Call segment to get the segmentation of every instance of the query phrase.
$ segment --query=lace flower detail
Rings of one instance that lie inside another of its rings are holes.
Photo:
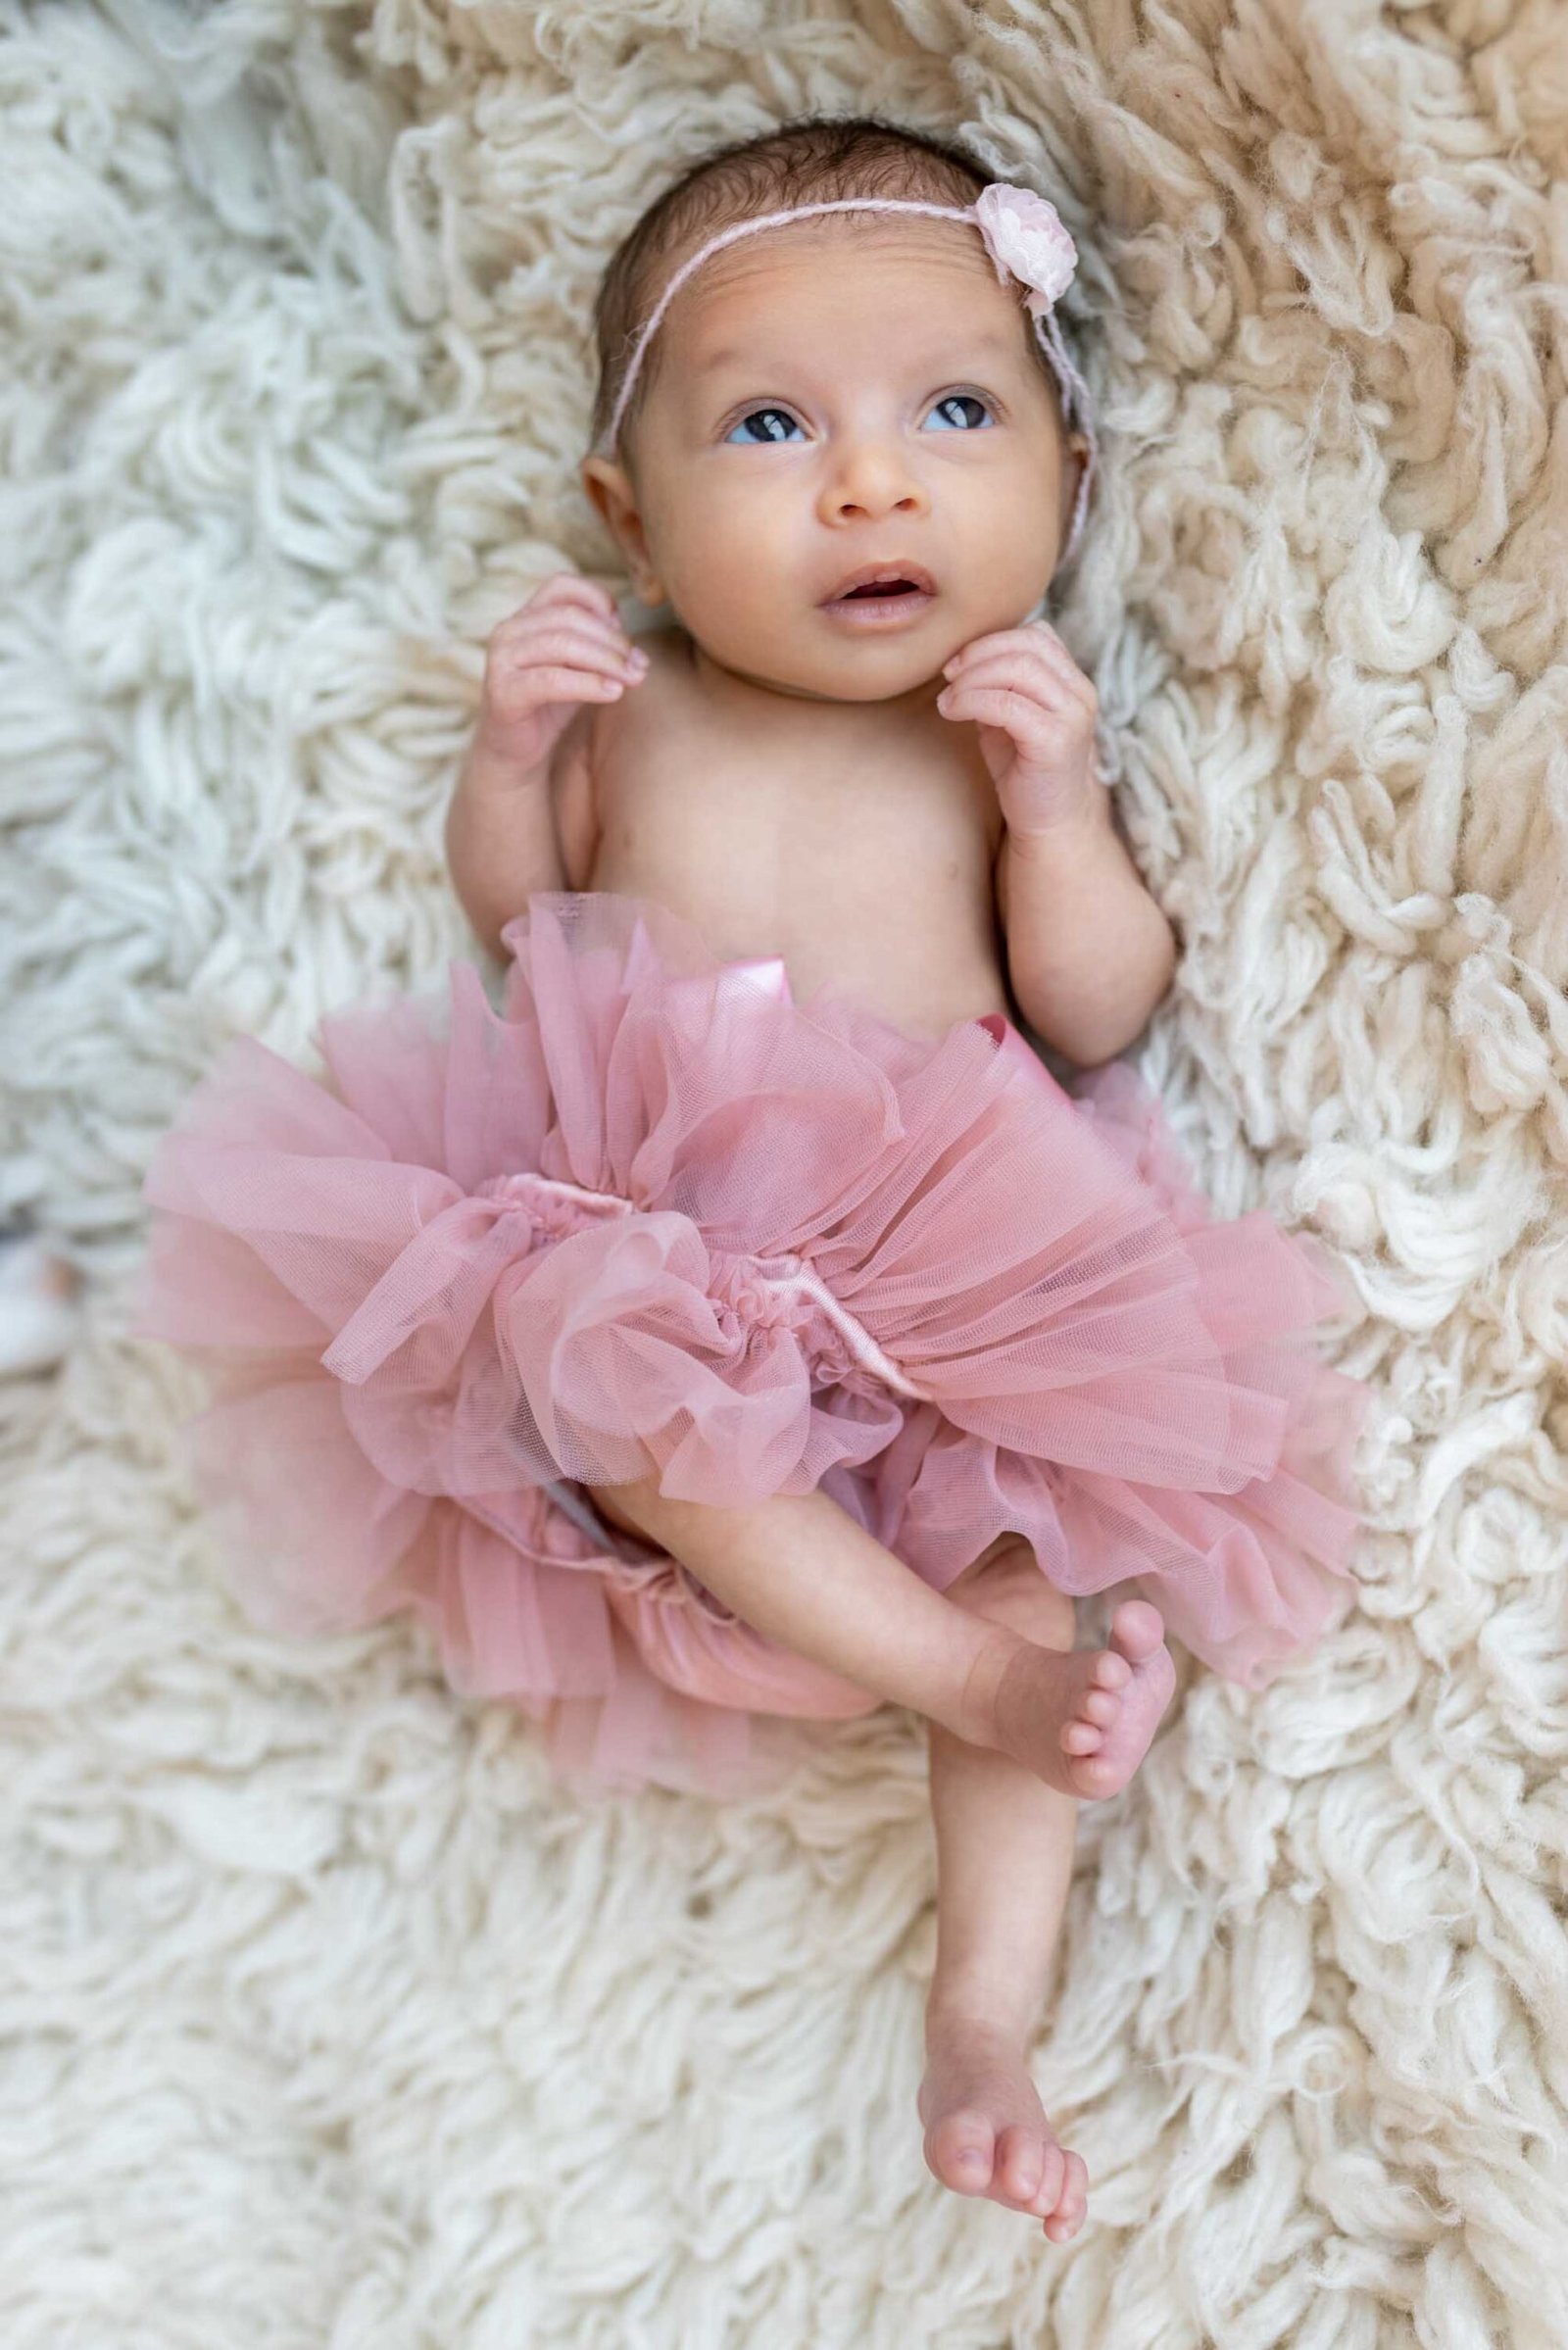
[[[1037,318],[1051,306],[1073,279],[1078,250],[1053,205],[1032,191],[1004,182],[990,182],[977,196],[974,207],[976,222],[993,262],[1030,288],[1025,307]]]

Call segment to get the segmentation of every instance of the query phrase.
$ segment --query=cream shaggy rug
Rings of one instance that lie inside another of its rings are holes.
[[[0,3],[3,307],[4,1204],[25,1204],[93,1276],[91,1324],[65,1370],[4,1394],[0,2294],[7,2350],[981,2349],[1562,2350],[1568,2336],[1567,1627],[1568,1082],[1568,20],[1553,0],[1364,1],[882,0],[230,0],[213,7]],[[195,1375],[123,1331],[151,1145],[230,1033],[305,1057],[320,1010],[441,974],[470,943],[441,863],[441,826],[494,624],[563,563],[624,585],[577,485],[594,271],[680,158],[806,110],[874,111],[961,134],[1055,200],[1086,257],[1069,304],[1108,436],[1103,502],[1060,626],[1099,685],[1138,853],[1186,940],[1179,989],[1142,1053],[1224,1213],[1260,1202],[1340,1249],[1366,1308],[1339,1358],[1378,1387],[1359,1608],[1321,1655],[1259,1698],[1194,1675],[1126,1795],[1086,1811],[1041,2092],[1091,2173],[1090,2222],[1070,2247],[928,2177],[914,2112],[934,1883],[919,1724],[894,1711],[833,1733],[781,1798],[729,1812],[662,1792],[584,1806],[562,1796],[514,1714],[455,1698],[412,1621],[308,1647],[250,1631],[172,1460]]]

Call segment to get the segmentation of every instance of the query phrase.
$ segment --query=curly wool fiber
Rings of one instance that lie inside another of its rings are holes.
[[[0,1165],[5,1185],[95,1277],[93,1320],[63,1376],[1,1396],[6,2083],[0,2260],[11,2350],[83,2342],[499,2347],[1054,2344],[1061,2350],[1562,2350],[1567,2044],[1568,1477],[1568,937],[1559,910],[1568,845],[1562,13],[1535,0],[1184,11],[857,0],[231,0],[218,9],[0,2],[7,591],[0,621]],[[494,623],[564,563],[621,584],[574,475],[591,403],[586,332],[596,269],[677,158],[806,112],[873,112],[956,134],[1055,204],[1084,258],[1067,305],[1106,436],[1101,503],[1058,624],[1097,683],[1120,808],[1149,880],[1185,934],[1181,979],[1142,1053],[1221,1214],[1261,1203],[1335,1248],[1366,1305],[1342,1364],[1379,1389],[1358,1609],[1308,1665],[1256,1697],[1191,1675],[1143,1771],[1115,1803],[1087,1807],[1039,2086],[1091,2174],[1089,2224],[1068,2247],[928,2178],[913,2108],[933,1929],[920,1727],[893,1711],[836,1730],[781,1797],[729,1811],[662,1796],[576,1807],[507,1706],[456,1700],[411,1624],[302,1644],[246,1626],[170,1451],[192,1380],[122,1328],[151,1145],[231,1034],[302,1058],[321,1012],[440,977],[468,940],[441,862],[441,830]]]

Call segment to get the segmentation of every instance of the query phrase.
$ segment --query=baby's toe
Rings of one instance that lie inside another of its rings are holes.
[[[1060,1743],[1064,1752],[1074,1756],[1082,1756],[1095,1753],[1102,1742],[1101,1730],[1092,1723],[1073,1718],[1064,1723],[1060,1733]]]
[[[1065,2152],[1061,2186],[1054,2209],[1044,2216],[1044,2231],[1053,2241],[1065,2241],[1071,2237],[1082,2224],[1087,2204],[1087,2171],[1082,2157],[1073,2152]]]
[[[1106,1727],[1116,1719],[1122,1702],[1118,1693],[1106,1689],[1091,1689],[1085,1693],[1080,1706],[1081,1715],[1102,1728]]]
[[[1090,1676],[1091,1684],[1098,1689],[1116,1692],[1126,1689],[1134,1667],[1127,1656],[1111,1649],[1098,1651],[1093,1659]]]
[[[1091,1799],[1104,1799],[1119,1792],[1126,1781],[1113,1760],[1102,1754],[1073,1757],[1076,1787],[1080,1794]]]
[[[1122,1655],[1135,1664],[1150,1656],[1162,1641],[1164,1627],[1162,1616],[1152,1604],[1140,1600],[1129,1600],[1118,1605],[1112,1616],[1108,1636]]]
[[[992,2189],[1001,2191],[1021,2205],[1028,2206],[1039,2192],[1046,2167],[1046,2150],[1040,2131],[1026,2124],[1015,2124],[1004,2128],[997,2138]]]
[[[1041,2218],[1054,2209],[1059,2198],[1064,2159],[1063,2152],[1056,2140],[1034,2126],[1019,2124],[1004,2130],[999,2138],[993,2191],[1002,2188],[1020,2209]]]
[[[981,2117],[959,2113],[944,2117],[930,2131],[927,2142],[927,2157],[936,2176],[954,2191],[965,2194],[983,2194],[992,2184],[994,2161],[994,2139],[989,2127]]]

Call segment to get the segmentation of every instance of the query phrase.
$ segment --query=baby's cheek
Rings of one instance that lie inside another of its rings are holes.
[[[1054,568],[1052,553],[1058,517],[1051,501],[1050,486],[1033,469],[973,484],[974,496],[965,516],[965,537],[990,598],[1000,612],[1029,611],[1049,584]],[[1010,619],[994,621],[995,626],[1013,625]]]
[[[686,625],[701,639],[706,631],[727,636],[778,618],[787,566],[774,534],[750,512],[744,527],[733,517],[711,513],[694,515],[682,537],[671,595]]]

